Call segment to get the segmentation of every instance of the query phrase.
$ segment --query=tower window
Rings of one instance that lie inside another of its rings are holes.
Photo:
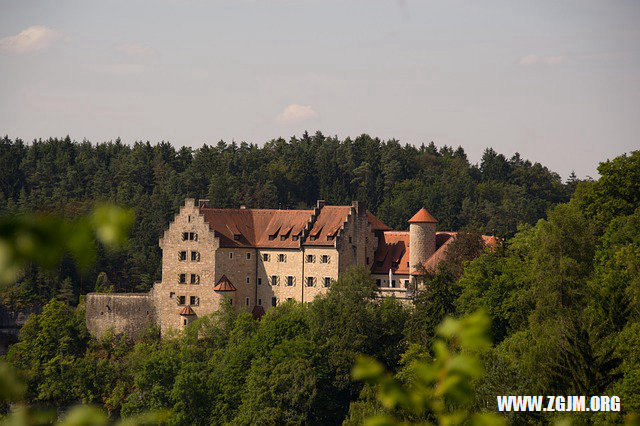
[[[233,259],[233,252],[229,252],[229,259]]]
[[[262,306],[262,301],[259,297],[258,302],[258,306]]]
[[[315,256],[310,254],[306,255],[306,262],[309,263],[314,263],[315,261]]]
[[[250,305],[250,298],[248,297],[246,297],[245,301],[245,305],[248,306]]]
[[[180,275],[179,273],[178,282],[181,284],[185,284],[186,282],[186,275],[185,273],[181,273]]]
[[[250,278],[248,275],[246,278],[246,284],[250,284]]]
[[[287,286],[293,286],[295,282],[294,277],[292,276],[287,276],[286,283],[287,281]]]
[[[276,297],[272,297],[271,303],[274,308],[277,304],[277,299]]]
[[[187,252],[185,251],[180,251],[179,254],[179,261],[186,261],[187,256]]]
[[[329,277],[325,277],[324,280],[324,287],[329,287],[331,283],[331,278]]]
[[[271,285],[274,286],[278,284],[278,277],[276,275],[272,275],[271,278]]]
[[[199,297],[195,296],[190,296],[190,305],[194,306],[198,306],[199,304]]]
[[[190,232],[189,235],[189,240],[194,241],[198,241],[198,234],[193,232]]]
[[[286,262],[286,254],[279,254],[278,257],[278,262]]]
[[[262,283],[262,282],[261,278],[257,278],[257,285],[261,285]]]
[[[249,260],[251,259],[251,254],[252,253],[248,252],[246,254],[246,259]]]
[[[192,251],[191,254],[191,261],[198,261],[200,260],[200,256],[199,252],[195,251]]]
[[[321,258],[321,263],[329,263],[330,261],[330,256],[328,255],[322,255]]]
[[[313,287],[314,285],[314,281],[315,281],[314,277],[306,277],[306,285],[309,287]]]
[[[182,235],[182,240],[185,241],[189,239],[189,233],[187,232],[183,232]]]
[[[270,255],[267,253],[263,253],[262,256],[264,262],[266,262],[270,261]]]
[[[195,274],[191,274],[190,277],[190,283],[193,284],[198,284],[199,282],[199,275]]]
[[[380,279],[376,279],[376,283],[377,287],[381,287],[381,281]]]
[[[177,297],[177,304],[180,305],[185,305],[185,298],[187,298],[183,295]]]

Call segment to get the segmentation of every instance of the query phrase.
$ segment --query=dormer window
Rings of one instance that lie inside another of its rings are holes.
[[[234,240],[239,241],[241,237],[241,234],[234,234]]]
[[[313,235],[309,237],[310,241],[314,241],[316,240],[316,236]]]
[[[292,238],[293,241],[297,241],[299,239],[299,235],[293,235]]]
[[[334,239],[334,236],[332,235],[328,235],[327,237],[327,241],[328,240],[330,241]]]
[[[281,241],[285,241],[286,239],[286,235],[281,235]]]
[[[269,235],[269,237],[268,237],[270,241],[275,240],[276,235],[274,233],[273,235]]]

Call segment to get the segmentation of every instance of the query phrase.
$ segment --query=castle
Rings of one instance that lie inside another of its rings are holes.
[[[381,295],[405,299],[412,298],[411,283],[425,271],[434,270],[438,263],[444,259],[447,245],[452,242],[455,232],[436,232],[437,220],[424,209],[419,210],[409,221],[409,231],[393,231],[358,202],[350,206],[330,206],[319,200],[314,209],[300,210],[253,209],[249,208],[229,209],[210,208],[207,200],[187,199],[160,239],[162,254],[162,279],[147,293],[105,294],[89,293],[86,298],[87,327],[92,334],[101,334],[111,329],[117,333],[125,332],[135,338],[150,323],[158,325],[162,334],[185,327],[196,318],[214,312],[225,299],[238,311],[245,310],[259,317],[270,307],[287,300],[310,302],[318,295],[327,291],[333,281],[350,267],[357,265],[369,268]],[[492,243],[491,237],[485,237],[485,243]]]

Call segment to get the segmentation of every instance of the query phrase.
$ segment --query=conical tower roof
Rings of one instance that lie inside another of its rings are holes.
[[[437,219],[436,219],[424,208],[422,208],[407,222],[412,223],[437,223]]]
[[[213,289],[215,291],[236,291],[236,288],[226,276],[227,275],[222,275],[222,276],[216,285]]]

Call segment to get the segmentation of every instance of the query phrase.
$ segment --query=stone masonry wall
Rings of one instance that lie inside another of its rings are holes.
[[[160,246],[163,252],[162,271],[162,281],[155,284],[152,293],[156,308],[158,321],[162,334],[182,328],[186,319],[179,314],[185,305],[190,305],[197,316],[207,315],[217,310],[225,295],[217,293],[212,290],[216,283],[216,251],[219,245],[219,241],[210,230],[193,199],[187,199],[184,205],[169,226],[160,241]],[[194,232],[194,239],[182,240],[185,232],[190,234]],[[186,260],[180,260],[179,255],[181,251],[186,251]],[[179,274],[185,274],[185,283],[179,283]],[[191,273],[196,275],[196,283],[191,284]],[[197,253],[195,260],[191,260],[191,252]],[[184,304],[179,304],[180,296],[184,296]]]
[[[89,293],[86,297],[86,322],[87,328],[92,335],[100,336],[111,330],[117,334],[125,334],[135,341],[150,324],[154,324],[156,319],[154,304],[152,299],[148,293],[117,293],[105,294]]]

